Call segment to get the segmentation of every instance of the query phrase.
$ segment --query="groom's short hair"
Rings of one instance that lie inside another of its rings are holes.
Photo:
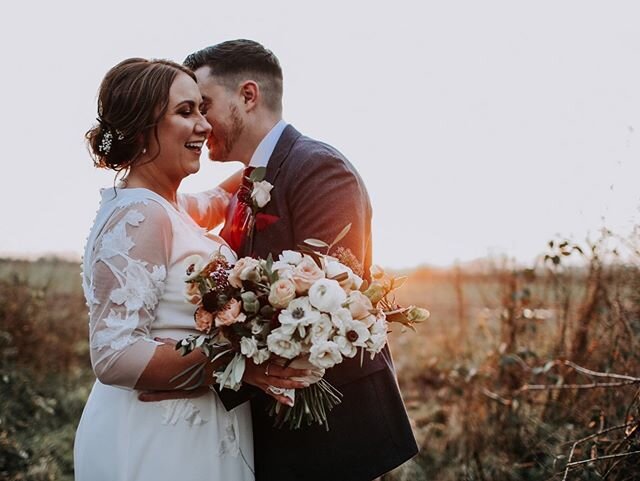
[[[204,66],[209,67],[211,75],[219,79],[222,84],[229,88],[234,88],[241,82],[245,80],[253,80],[258,83],[266,105],[271,111],[282,112],[283,75],[281,67],[277,58],[274,54],[259,43],[251,40],[238,39],[223,42],[203,49],[189,55],[184,61],[184,65],[194,71]]]

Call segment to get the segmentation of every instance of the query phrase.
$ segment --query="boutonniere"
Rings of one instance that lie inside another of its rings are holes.
[[[268,204],[271,199],[271,195],[270,193],[274,186],[269,182],[264,180],[266,173],[266,167],[257,167],[249,175],[248,179],[251,184],[250,193],[251,203],[251,207],[254,214],[255,215],[259,212]]]
[[[271,190],[275,187],[264,179],[266,175],[266,167],[258,167],[252,170],[247,179],[249,183],[249,193],[250,205],[253,218],[249,234],[250,246],[252,250],[253,240],[253,230],[260,232],[279,220],[279,217],[261,212],[271,200]]]

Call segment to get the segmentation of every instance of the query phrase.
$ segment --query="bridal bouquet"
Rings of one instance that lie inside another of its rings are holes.
[[[247,358],[259,365],[268,361],[314,370],[316,382],[296,393],[292,389],[284,393],[295,402],[292,408],[274,401],[271,410],[278,426],[286,425],[292,429],[314,422],[328,427],[327,414],[341,400],[341,394],[322,377],[325,370],[342,362],[344,358],[369,355],[373,358],[386,345],[388,322],[398,322],[409,327],[428,318],[428,311],[414,306],[402,307],[395,303],[392,294],[406,280],[388,275],[376,265],[371,270],[371,284],[365,281],[348,265],[354,259],[339,248],[339,258],[328,255],[329,250],[345,236],[351,226],[347,226],[331,244],[309,238],[298,251],[284,251],[275,262],[270,255],[268,259],[242,258],[231,266],[218,251],[208,261],[194,255],[186,260],[186,299],[197,306],[194,316],[197,329],[203,333],[179,341],[176,347],[184,355],[200,347],[212,362],[227,354],[231,359],[224,368],[214,374],[220,388],[240,389]],[[193,372],[189,379],[193,380],[198,372]]]

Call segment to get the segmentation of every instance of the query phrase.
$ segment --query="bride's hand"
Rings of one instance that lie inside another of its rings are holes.
[[[272,362],[266,362],[260,365],[257,365],[248,359],[246,363],[243,381],[257,387],[281,403],[290,406],[294,405],[292,400],[282,393],[278,394],[269,388],[288,389],[301,389],[309,386],[309,382],[291,379],[294,378],[302,378],[312,375],[311,371],[306,369],[296,369],[289,367],[284,367]]]
[[[209,386],[202,386],[190,391],[181,390],[159,391],[146,391],[142,392],[138,395],[138,399],[143,402],[156,402],[173,399],[186,399],[199,397],[211,392]]]

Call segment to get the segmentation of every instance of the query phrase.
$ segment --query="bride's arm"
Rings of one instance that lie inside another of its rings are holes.
[[[243,170],[239,170],[219,184],[217,187],[203,192],[190,194],[178,194],[178,201],[181,207],[201,226],[208,230],[212,229],[224,221],[228,205],[232,195],[237,191],[242,181]]]
[[[209,384],[213,383],[212,366],[199,351],[184,357],[171,346],[155,341],[151,334],[151,327],[156,315],[156,309],[164,290],[173,237],[170,219],[163,207],[152,201],[127,206],[116,212],[107,223],[101,234],[87,252],[91,257],[90,272],[84,274],[86,278],[85,292],[90,310],[90,347],[92,366],[97,377],[104,384],[140,389],[176,389],[186,378],[172,379],[191,366],[201,363],[206,363],[205,381]]]

